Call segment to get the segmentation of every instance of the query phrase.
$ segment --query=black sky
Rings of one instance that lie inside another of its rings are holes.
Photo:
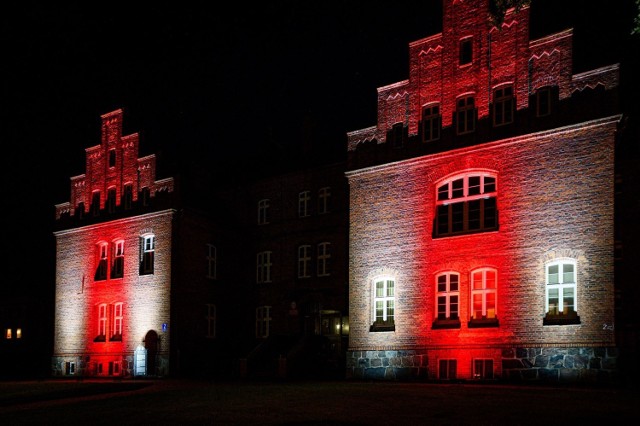
[[[51,233],[54,205],[69,199],[69,177],[84,173],[85,148],[99,144],[100,115],[123,107],[125,133],[141,133],[141,155],[157,154],[160,170],[170,170],[172,164],[188,165],[193,158],[217,168],[226,167],[241,175],[246,153],[259,158],[265,150],[281,150],[284,159],[301,150],[302,142],[308,139],[328,153],[343,156],[347,132],[376,124],[376,88],[408,78],[408,43],[441,31],[441,1],[347,2],[330,0],[321,2],[293,1],[264,1],[257,4],[200,2],[149,2],[145,8],[135,2],[17,3],[0,17],[2,69],[2,173],[4,194],[0,199],[5,228],[1,254],[3,270],[12,270],[0,285],[6,287],[10,282],[28,285],[36,278],[52,289],[53,277],[49,267],[34,279],[34,269],[15,268],[21,264],[37,265],[37,258],[54,258]],[[614,63],[635,55],[623,50],[636,12],[634,0],[595,3],[582,0],[532,0],[531,38],[574,27],[574,72],[578,72]]]

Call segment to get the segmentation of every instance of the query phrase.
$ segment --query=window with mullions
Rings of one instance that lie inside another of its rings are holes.
[[[470,320],[468,325],[470,328],[487,327],[498,327],[497,306],[497,273],[495,269],[487,268],[476,270],[471,272],[471,309]]]
[[[122,341],[123,319],[123,302],[118,302],[113,305],[113,324],[112,335],[110,339],[112,341]]]
[[[206,325],[207,329],[205,337],[211,339],[216,337],[216,304],[205,304],[205,311],[206,309],[205,315]]]
[[[298,217],[305,217],[310,216],[309,207],[309,202],[311,198],[310,191],[304,191],[299,193],[298,198]]]
[[[101,242],[96,246],[97,254],[97,264],[96,271],[94,277],[94,281],[101,281],[107,279],[108,257],[108,244],[105,242]]]
[[[268,212],[269,208],[269,199],[263,199],[258,202],[258,217],[257,222],[259,225],[268,224],[269,222]]]
[[[271,318],[270,313],[271,306],[261,306],[256,309],[256,323],[255,332],[257,338],[265,338],[269,337],[270,327]]]
[[[460,328],[459,311],[459,287],[460,281],[458,273],[450,272],[446,272],[436,276],[436,316],[432,328],[436,329],[451,328]]]
[[[457,359],[440,359],[438,362],[438,378],[441,380],[452,380],[457,378]]]
[[[155,243],[155,235],[147,235],[140,238],[140,275],[154,274],[154,265]]]
[[[514,99],[513,88],[510,84],[509,86],[503,86],[494,90],[493,97],[493,126],[499,126],[509,124],[513,122],[514,118]]]
[[[331,255],[330,250],[330,242],[322,242],[317,245],[317,276],[329,276],[330,274]]]
[[[577,271],[575,259],[564,259],[563,260],[555,261],[548,263],[545,267],[545,276],[546,280],[545,287],[545,306],[546,314],[543,320],[543,325],[556,325],[579,324],[581,319],[577,314],[577,286],[576,277]]]
[[[257,254],[256,263],[256,283],[266,283],[271,282],[271,265],[272,267],[271,257],[272,251],[264,251]]]
[[[496,197],[497,193],[497,181],[495,176],[484,173],[471,173],[449,179],[437,187],[436,202],[436,213],[434,231],[434,237],[440,237],[461,234],[496,230],[498,226],[498,218]]]
[[[302,245],[298,247],[298,275],[297,273],[298,278],[309,278],[310,276],[311,249],[311,245]]]
[[[111,271],[111,278],[122,278],[124,270],[124,240],[118,240],[113,243],[113,247]]]
[[[330,187],[323,187],[318,190],[318,214],[327,214],[330,210],[331,192]]]
[[[485,379],[494,379],[493,366],[493,359],[473,359],[473,378],[478,380]]]
[[[440,138],[441,122],[441,118],[439,105],[432,105],[423,106],[422,113],[422,142],[428,142],[437,140]]]
[[[395,282],[393,278],[379,278],[373,281],[373,323],[369,331],[395,331],[394,315],[395,309]]]
[[[457,134],[460,135],[470,133],[475,131],[476,114],[475,101],[474,96],[471,95],[458,98],[456,102],[456,126]]]
[[[217,251],[216,246],[210,244],[206,244],[206,249],[207,249],[206,253],[207,271],[206,277],[213,280],[217,278]]]
[[[97,342],[106,342],[107,314],[107,304],[101,304],[97,307],[98,311],[98,326],[97,335],[94,341]]]

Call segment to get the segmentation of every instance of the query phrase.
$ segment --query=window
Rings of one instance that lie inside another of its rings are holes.
[[[145,235],[140,238],[140,275],[154,274],[154,263],[155,241],[155,235]]]
[[[473,58],[473,48],[472,41],[473,41],[472,37],[468,37],[461,40],[459,44],[459,65],[463,65],[470,64]]]
[[[106,339],[107,315],[107,304],[100,304],[98,307],[98,335],[94,341],[100,341],[104,342]]]
[[[470,173],[449,179],[437,187],[436,202],[436,212],[434,232],[434,237],[446,236],[467,233],[495,230],[498,228],[497,201],[496,203],[497,183],[496,177],[487,173]]]
[[[457,99],[456,106],[456,127],[458,135],[474,132],[475,128],[476,115],[475,100],[473,95],[468,95]]]
[[[100,192],[95,190],[92,194],[92,199],[90,208],[93,216],[97,216],[99,215],[100,205]]]
[[[123,204],[125,209],[131,209],[132,205],[133,197],[133,189],[132,184],[127,184],[124,186],[123,199]]]
[[[327,214],[330,210],[330,195],[331,197],[330,187],[323,187],[318,190],[318,214]]]
[[[113,256],[111,270],[111,278],[122,278],[124,270],[124,240],[116,240],[113,245]]]
[[[392,146],[395,148],[400,148],[404,145],[405,133],[405,129],[403,123],[395,123],[392,127],[390,137],[391,135]]]
[[[549,86],[540,88],[536,92],[536,116],[541,117],[546,116],[551,114],[551,89]]]
[[[471,328],[476,327],[493,327],[498,326],[497,311],[497,270],[489,268],[483,268],[471,272],[471,312],[469,326]]]
[[[113,325],[112,336],[110,340],[115,341],[122,341],[122,336],[123,314],[123,302],[118,302],[113,305]]]
[[[317,245],[317,276],[330,276],[330,265],[331,255],[329,251],[330,243],[328,242],[323,242]]]
[[[141,190],[140,198],[143,206],[148,206],[150,202],[150,189],[147,187],[143,187]]]
[[[206,277],[210,279],[217,279],[217,251],[216,246],[211,244],[207,244],[207,253],[206,257],[207,265],[207,273]]]
[[[270,306],[263,306],[256,308],[256,338],[267,338],[269,335],[270,324],[271,320],[270,313]]]
[[[265,251],[257,253],[256,272],[256,283],[264,283],[271,282],[271,265],[272,267],[271,258],[272,251]]]
[[[109,213],[113,213],[115,212],[116,204],[116,191],[115,187],[112,187],[108,189],[107,194],[106,207]]]
[[[498,88],[494,90],[493,99],[493,126],[499,126],[509,124],[513,122],[514,118],[514,100],[513,87],[511,85]]]
[[[206,304],[205,307],[206,311],[205,318],[207,329],[205,337],[208,338],[216,338],[216,305],[212,304]]]
[[[453,359],[440,359],[438,365],[438,378],[441,380],[452,380],[457,378],[457,360]]]
[[[115,149],[110,149],[109,154],[109,167],[111,168],[115,167],[116,163],[116,153]]]
[[[7,328],[5,333],[6,339],[12,339],[12,330],[11,328]]]
[[[258,224],[261,225],[269,223],[268,211],[269,207],[269,200],[267,199],[263,199],[258,202]]]
[[[423,106],[422,113],[422,142],[428,142],[437,140],[440,138],[441,122],[441,118],[439,104]]]
[[[432,328],[460,328],[459,313],[459,305],[460,301],[459,294],[459,289],[460,283],[459,274],[454,272],[447,272],[436,275],[436,317]]]
[[[17,328],[16,331],[16,339],[21,339],[22,337],[22,333],[21,328]]]
[[[494,379],[493,368],[493,359],[473,359],[473,379]]]
[[[309,210],[310,191],[304,191],[299,193],[298,200],[298,216],[301,217],[306,217],[310,215]]]
[[[387,277],[382,277],[373,281],[373,324],[369,331],[395,331],[394,315],[395,307],[395,282],[393,278]]]
[[[545,309],[547,313],[543,321],[543,325],[555,325],[576,324],[580,324],[580,319],[577,313],[577,303],[576,262],[572,259],[564,259],[548,263],[545,267],[546,285]]]
[[[96,271],[94,276],[94,280],[97,281],[106,280],[107,278],[108,246],[106,242],[101,242],[96,246],[97,252],[97,264]]]
[[[310,276],[311,249],[311,245],[302,245],[298,247],[298,278],[309,278]]]

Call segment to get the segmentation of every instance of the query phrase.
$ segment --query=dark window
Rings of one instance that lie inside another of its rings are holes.
[[[397,123],[393,125],[392,129],[391,136],[393,147],[398,148],[402,147],[404,144],[404,127],[402,123]]]
[[[150,197],[150,189],[147,187],[143,187],[145,188],[142,188],[140,196],[142,203],[143,206],[147,206],[149,205]]]
[[[471,63],[473,58],[472,38],[468,37],[460,41],[459,51],[460,49],[459,64],[463,65]]]
[[[440,359],[439,362],[439,369],[438,378],[442,380],[451,380],[457,378],[457,360],[453,359]]]
[[[116,163],[116,153],[115,149],[111,149],[109,152],[109,167],[111,168],[115,167]]]
[[[475,131],[476,110],[475,105],[475,101],[473,96],[465,96],[457,100],[456,115],[456,124],[457,134],[463,134]]]
[[[536,95],[536,116],[539,117],[546,116],[551,114],[551,91],[550,87],[544,87],[537,90]]]
[[[98,191],[94,191],[92,195],[91,210],[93,216],[97,216],[99,215],[100,207],[100,192]]]
[[[498,126],[512,123],[514,118],[514,105],[513,86],[506,86],[496,89],[494,92],[493,115],[493,122],[494,126]]]
[[[155,242],[155,237],[151,235],[152,236],[145,236],[140,238],[140,275],[154,274],[154,264]]]
[[[131,209],[132,205],[133,197],[133,189],[131,184],[128,184],[124,186],[123,200],[124,208],[127,209]]]
[[[441,123],[441,119],[440,110],[438,105],[432,105],[423,107],[422,114],[422,141],[427,142],[437,140],[440,138]]]
[[[107,209],[109,213],[113,213],[115,212],[116,204],[116,189],[114,188],[110,188],[108,189],[107,198]]]

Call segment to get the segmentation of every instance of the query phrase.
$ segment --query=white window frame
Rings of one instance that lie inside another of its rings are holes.
[[[215,245],[207,243],[207,254],[206,258],[207,264],[207,273],[206,278],[214,280],[217,278],[217,249]]]
[[[330,263],[331,255],[330,250],[331,242],[322,242],[317,245],[317,277],[330,276]]]
[[[122,278],[124,271],[124,239],[118,239],[113,242],[113,254],[111,274],[111,278]]]
[[[330,209],[331,188],[327,186],[328,187],[323,187],[318,190],[318,214],[325,214],[329,213]]]
[[[123,302],[118,302],[113,305],[113,329],[111,334],[114,336],[118,335],[122,336],[123,326]]]
[[[310,191],[306,190],[299,193],[298,196],[298,217],[306,217],[310,216],[309,209],[309,202],[311,199]]]
[[[215,304],[205,304],[206,310],[206,314],[205,318],[207,326],[207,331],[205,337],[209,339],[212,339],[216,337],[216,325],[217,313]]]
[[[395,296],[397,287],[395,277],[391,276],[379,276],[372,280],[371,289],[372,293],[371,320],[372,324],[381,323],[387,323],[391,318],[395,324],[395,316],[396,306],[395,302],[396,298]],[[380,311],[382,315],[378,316],[378,311]],[[377,285],[381,282],[382,286]],[[381,292],[377,290],[381,288]],[[388,315],[391,311],[392,315]]]
[[[270,329],[270,324],[272,319],[270,313],[271,306],[261,306],[256,308],[256,330],[255,330],[257,338],[265,338],[269,337]]]
[[[498,318],[498,271],[494,268],[485,267],[485,268],[474,269],[471,273],[470,287],[469,314],[470,320],[479,320],[484,319],[493,320]],[[478,316],[475,309],[474,302],[477,295],[480,299],[481,303],[480,315]],[[489,273],[492,273],[494,278],[494,288],[487,287]],[[491,307],[490,300],[492,294],[493,296],[493,307]],[[479,281],[477,276],[479,274]]]
[[[268,199],[263,199],[258,201],[258,207],[257,211],[258,215],[257,221],[258,225],[262,225],[267,224],[269,223],[268,212],[270,204],[270,200]]]
[[[102,303],[98,305],[98,336],[105,336],[106,338],[107,326],[107,305],[106,303]]]
[[[564,312],[564,292],[568,289],[573,289],[573,297],[574,311],[578,313],[577,276],[577,260],[570,258],[561,258],[545,263],[545,314],[556,315]],[[557,312],[553,313],[549,312],[550,291],[555,289],[558,290],[558,303]],[[565,278],[564,265],[573,265],[573,282],[565,282]],[[553,266],[558,266],[558,283],[550,283],[549,269]]]
[[[104,241],[97,242],[97,264],[96,273],[99,270],[103,271],[100,276],[99,281],[107,280],[108,276],[108,271],[109,267],[108,258],[108,243]]]
[[[271,270],[272,262],[271,258],[272,252],[270,251],[264,251],[257,253],[256,262],[256,283],[267,283],[271,282]]]
[[[311,245],[302,245],[298,247],[298,275],[297,273],[298,278],[310,278],[311,249]]]
[[[446,271],[436,275],[435,280],[436,295],[435,302],[435,320],[459,320],[460,316],[460,273],[453,271]],[[440,310],[440,306],[439,299],[441,298],[445,298],[445,318],[439,318]],[[456,316],[452,318],[451,313],[452,298],[457,298],[456,304],[457,306]],[[440,288],[440,278],[445,276],[445,289],[441,291]],[[456,288],[452,290],[451,283],[451,277],[456,276]]]
[[[146,267],[142,271],[143,274],[153,274],[155,270],[155,249],[156,243],[154,234],[146,234],[141,236],[140,259],[141,264]],[[148,258],[152,260],[145,260]]]

